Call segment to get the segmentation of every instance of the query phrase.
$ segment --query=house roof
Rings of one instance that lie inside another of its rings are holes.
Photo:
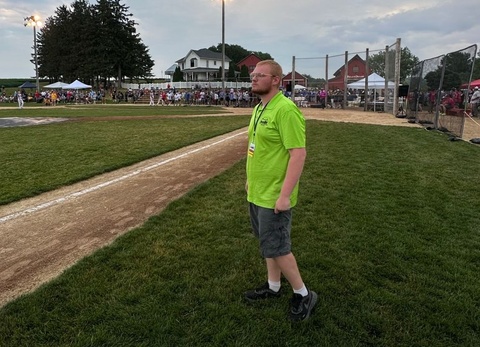
[[[365,64],[365,61],[357,54],[351,58],[348,62],[350,65],[350,61],[351,62],[355,60],[358,60],[364,64]],[[341,71],[345,69],[345,65],[342,65],[334,74],[334,76],[338,76],[341,72]]]
[[[259,61],[263,60],[254,53],[251,53],[245,57],[241,60],[239,61],[237,65],[240,66],[242,66],[244,62],[248,59],[252,57],[257,58],[255,59]]]
[[[300,79],[305,79],[306,81],[306,77],[299,73],[300,72],[295,71],[295,80]],[[288,74],[283,77],[283,80],[292,80],[292,72],[289,72]]]
[[[17,88],[36,88],[36,84],[34,84],[28,81],[25,82]]]
[[[165,69],[165,74],[168,75],[173,75],[178,65],[177,64],[173,64],[173,65],[166,70]]]
[[[186,59],[192,52],[196,54],[200,58],[216,60],[222,60],[222,53],[214,52],[208,49],[204,48],[197,50],[190,50],[186,56],[176,61],[177,63],[181,63],[185,61]],[[225,61],[229,62],[232,60],[226,56],[225,57]]]

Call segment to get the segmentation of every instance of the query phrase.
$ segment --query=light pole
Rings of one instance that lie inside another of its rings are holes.
[[[40,21],[40,17],[36,15],[33,15],[28,17],[24,18],[24,26],[31,26],[33,27],[34,39],[34,62],[35,66],[36,82],[36,90],[40,92],[39,81],[38,61],[37,58],[37,37],[36,28],[42,25],[42,22]]]
[[[225,0],[222,0],[222,89],[224,96],[225,100],[226,99],[225,82]]]

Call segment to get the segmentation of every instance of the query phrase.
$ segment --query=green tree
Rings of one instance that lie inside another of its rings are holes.
[[[96,46],[102,56],[103,64],[102,70],[106,72],[109,76],[116,76],[118,81],[123,80],[123,75],[131,78],[138,77],[151,77],[151,69],[154,64],[148,53],[148,49],[141,41],[135,27],[138,24],[130,18],[134,15],[128,12],[129,8],[125,5],[121,4],[119,0],[97,0],[97,4],[93,6],[98,26],[99,33],[96,37],[97,42]]]
[[[304,74],[303,76],[307,79],[309,88],[324,88],[326,81],[324,78],[315,78],[308,74]]]
[[[236,81],[236,69],[235,65],[231,64],[230,63],[229,68],[227,74],[227,80],[230,81]]]
[[[230,64],[235,66],[236,70],[239,72],[238,63],[250,54],[253,53],[257,55],[261,60],[274,59],[268,53],[258,52],[253,52],[246,49],[238,45],[233,45],[225,44],[225,55],[232,60]],[[218,44],[217,46],[212,46],[208,48],[210,50],[214,52],[221,53],[222,51],[222,44]]]
[[[449,90],[453,88],[458,88],[463,83],[468,82],[471,72],[475,57],[472,58],[469,53],[463,52],[454,52],[446,55],[445,58],[445,72],[443,82],[443,88]]]
[[[179,66],[178,65],[175,69],[173,76],[173,82],[177,82],[184,81],[183,73],[182,72]]]
[[[246,65],[242,65],[240,71],[240,77],[239,75],[240,80],[245,82],[250,80],[249,71],[247,66]]]
[[[97,0],[97,4],[91,5],[86,0],[77,0],[68,8],[64,5],[58,7],[53,17],[47,18],[45,27],[40,31],[38,42],[39,71],[41,76],[53,79],[62,79],[69,81],[78,78],[91,82],[114,77],[120,82],[126,77],[131,79],[140,77],[145,78],[151,77],[151,70],[154,64],[149,54],[148,49],[141,40],[135,28],[137,24],[131,19],[132,14],[128,12],[129,7],[121,4],[119,0]]]
[[[55,17],[47,18],[45,25],[40,31],[38,35],[38,51],[39,73],[40,77],[47,77],[51,79],[62,79],[70,81],[79,78],[90,80],[91,73],[86,72],[91,68],[92,56],[91,45],[86,46],[81,43],[85,41],[85,37],[92,37],[94,25],[93,14],[89,5],[85,0],[78,0],[71,5],[71,10],[63,5],[57,8]]]
[[[427,82],[426,83],[427,90],[437,90],[440,86],[441,77],[442,73],[442,68],[440,67],[439,69],[428,72],[423,79]],[[411,83],[417,85],[422,82],[422,78],[418,77],[414,79],[413,78]],[[421,86],[420,86],[420,90],[426,90],[421,88],[423,87]]]
[[[400,83],[404,83],[406,79],[411,73],[411,71],[415,65],[419,63],[419,58],[412,54],[407,46],[401,49],[400,70]],[[377,53],[370,56],[368,61],[370,69],[374,72],[383,77],[385,77],[385,50]],[[394,57],[389,57],[390,59],[394,59]]]
[[[468,82],[472,68],[472,64],[474,64],[477,59],[473,57],[467,52],[454,52],[448,54],[441,59],[437,69],[434,70],[425,75],[426,82],[429,89],[436,89],[440,87],[445,90],[450,90],[453,88],[458,88],[462,84]],[[442,71],[443,75],[443,80],[442,77]]]

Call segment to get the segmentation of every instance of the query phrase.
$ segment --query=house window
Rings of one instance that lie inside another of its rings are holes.
[[[354,66],[352,70],[354,74],[358,74],[359,70],[359,67],[358,66]]]
[[[193,68],[197,66],[197,60],[196,58],[192,58],[190,61],[190,67]]]

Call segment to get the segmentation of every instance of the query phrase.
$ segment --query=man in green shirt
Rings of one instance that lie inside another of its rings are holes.
[[[261,101],[254,109],[249,127],[249,140],[246,170],[247,174],[246,190],[250,209],[250,216],[253,232],[259,240],[262,255],[266,260],[268,280],[263,286],[245,293],[245,298],[251,302],[272,297],[280,297],[281,278],[282,274],[292,286],[294,293],[291,301],[290,318],[295,321],[304,320],[310,316],[317,300],[317,294],[306,288],[301,276],[294,256],[291,251],[291,241],[290,236],[292,216],[292,208],[297,204],[298,184],[304,165],[306,154],[305,120],[298,107],[279,90],[282,76],[281,66],[272,60],[260,61],[251,75],[252,91],[260,97]]]

